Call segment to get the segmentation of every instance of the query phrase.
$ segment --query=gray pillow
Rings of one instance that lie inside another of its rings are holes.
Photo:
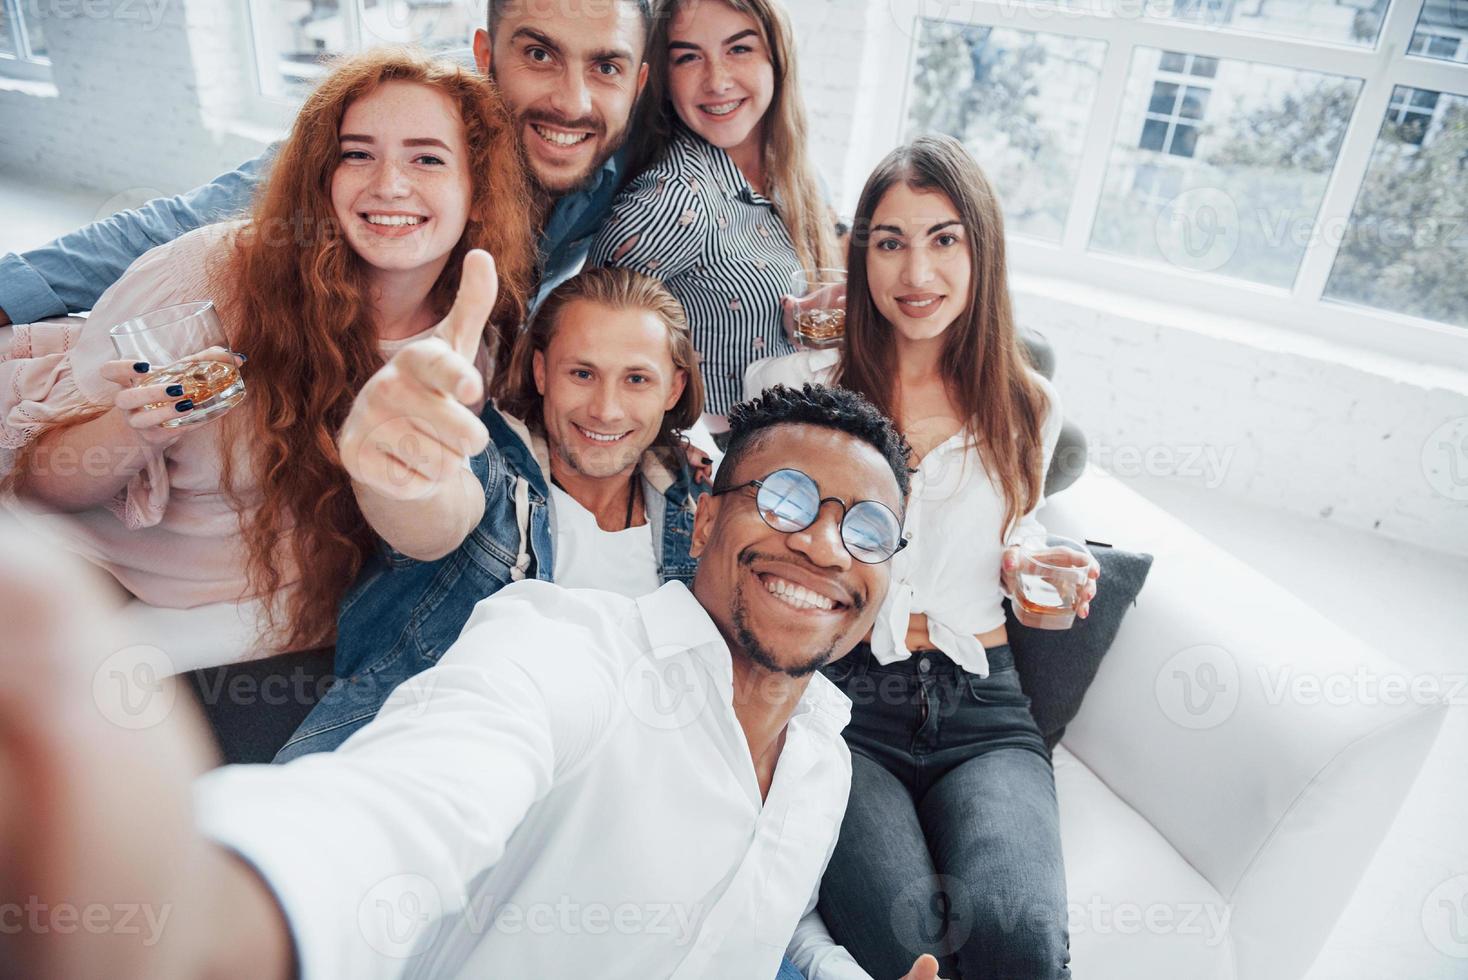
[[[1102,660],[1114,640],[1126,611],[1132,606],[1148,575],[1154,557],[1148,554],[1122,551],[1111,546],[1087,541],[1101,568],[1098,591],[1086,619],[1077,619],[1070,629],[1061,631],[1030,628],[1017,621],[1006,599],[1006,628],[1021,686],[1031,701],[1031,710],[1048,748],[1053,748],[1061,739],[1067,724],[1075,716]]]

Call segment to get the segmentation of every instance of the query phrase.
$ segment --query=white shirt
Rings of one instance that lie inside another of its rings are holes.
[[[600,528],[594,515],[567,492],[551,484],[554,512],[555,550],[554,581],[565,588],[601,588],[632,598],[656,591],[661,585],[657,560],[653,545],[651,522],[618,531],[606,531]],[[636,491],[641,492],[641,480],[637,480]]]
[[[436,665],[401,685],[378,716],[333,753],[305,756],[283,766],[229,766],[206,774],[195,783],[196,816],[204,833],[253,864],[276,895],[294,938],[304,980],[414,978],[774,978],[784,951],[813,980],[868,977],[828,935],[813,905],[850,792],[850,758],[841,735],[851,704],[832,683],[814,674],[791,719],[768,797],[763,804],[745,736],[732,709],[732,656],[712,621],[684,586],[673,582],[640,600],[524,580],[479,603],[459,639]]]
[[[927,617],[929,643],[969,672],[985,678],[989,671],[986,653],[976,637],[1005,623],[1000,572],[1003,548],[1029,534],[1045,531],[1034,515],[1043,499],[1001,540],[1005,503],[998,487],[989,479],[982,453],[966,427],[925,455],[912,477],[904,525],[909,544],[892,559],[890,590],[876,618],[871,645],[874,658],[885,665],[911,657],[905,641],[910,614],[923,614]],[[829,383],[839,362],[840,350],[826,349],[753,362],[745,374],[746,399],[775,384]],[[1047,397],[1048,407],[1042,423],[1043,473],[1048,471],[1063,422],[1058,393],[1042,375],[1030,375]]]

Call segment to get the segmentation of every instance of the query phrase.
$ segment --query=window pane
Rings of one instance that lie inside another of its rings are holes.
[[[1468,327],[1468,161],[1468,96],[1435,93],[1434,108],[1424,124],[1417,115],[1409,131],[1389,113],[1381,128],[1325,291],[1326,298],[1361,304]],[[1393,103],[1409,102],[1400,89],[1393,95]]]
[[[1134,54],[1090,244],[1096,250],[1170,264],[1187,270],[1212,272],[1279,287],[1290,287],[1306,246],[1360,86],[1359,80],[1234,60],[1217,60],[1212,79],[1193,74],[1176,110],[1165,117],[1150,111],[1150,97],[1166,53],[1141,47]]]
[[[919,34],[912,99],[908,113],[908,136],[934,131],[950,134],[961,140],[982,164],[1002,201],[1008,230],[1057,242],[1063,232],[1105,51],[1105,42],[1001,28],[922,21]]]
[[[254,28],[262,65],[260,83],[262,93],[270,97],[299,100],[309,93],[325,72],[322,60],[355,48],[355,38],[347,38],[347,25],[337,0],[256,0],[252,7]]]
[[[14,56],[16,52],[12,34],[12,20],[8,0],[0,0],[0,55]]]
[[[1409,53],[1424,57],[1457,62],[1468,62],[1468,9],[1461,0],[1425,0],[1418,22],[1408,48]]]
[[[21,5],[24,12],[23,23],[32,58],[39,60],[49,58],[47,43],[44,31],[45,22],[41,9],[41,0],[27,0]]]
[[[1236,30],[1374,47],[1388,6],[1387,0],[1297,0],[1285,3],[1265,3],[1246,0],[1152,0],[1143,7],[1150,16]],[[1461,0],[1428,0],[1429,5],[1436,3],[1446,7]],[[1112,5],[1123,11],[1128,8],[1119,0],[1113,0]]]
[[[365,0],[361,21],[363,45],[415,43],[435,51],[465,49],[470,45],[473,28],[479,26],[484,14],[482,3],[459,0]]]

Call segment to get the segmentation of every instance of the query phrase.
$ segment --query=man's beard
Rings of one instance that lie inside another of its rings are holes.
[[[803,663],[788,667],[779,663],[772,653],[761,644],[749,626],[747,621],[743,582],[735,590],[732,600],[732,621],[737,647],[732,651],[735,656],[742,656],[768,671],[785,674],[793,678],[807,677],[832,660],[838,640],[834,639],[826,649]]]
[[[539,192],[548,197],[558,197],[574,193],[584,189],[593,182],[607,160],[625,143],[630,126],[626,124],[616,131],[608,131],[604,120],[597,116],[589,116],[572,119],[554,116],[541,110],[529,110],[516,118],[517,125],[527,129],[539,123],[571,130],[584,130],[591,133],[587,140],[604,140],[601,152],[592,158],[584,172],[569,178],[563,186],[547,186],[533,166],[529,165],[528,150],[522,146],[527,164],[527,171]],[[540,138],[536,133],[525,135],[526,140]]]
[[[637,465],[641,458],[641,452],[631,446],[603,449],[592,448],[586,451],[576,451],[563,444],[552,447],[552,451],[572,470],[582,475],[600,479],[606,479],[623,474]],[[610,472],[601,475],[610,466]]]

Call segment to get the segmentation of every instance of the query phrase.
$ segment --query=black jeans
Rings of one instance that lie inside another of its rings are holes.
[[[991,674],[983,679],[962,670],[940,651],[923,651],[902,662],[881,666],[864,643],[825,671],[853,701],[853,720],[844,733],[854,762],[851,795],[836,849],[820,889],[819,908],[833,936],[875,977],[901,977],[923,951],[937,955],[947,980],[1069,979],[1067,903],[1053,772],[1049,756],[1021,689],[1007,645],[988,650]]]

